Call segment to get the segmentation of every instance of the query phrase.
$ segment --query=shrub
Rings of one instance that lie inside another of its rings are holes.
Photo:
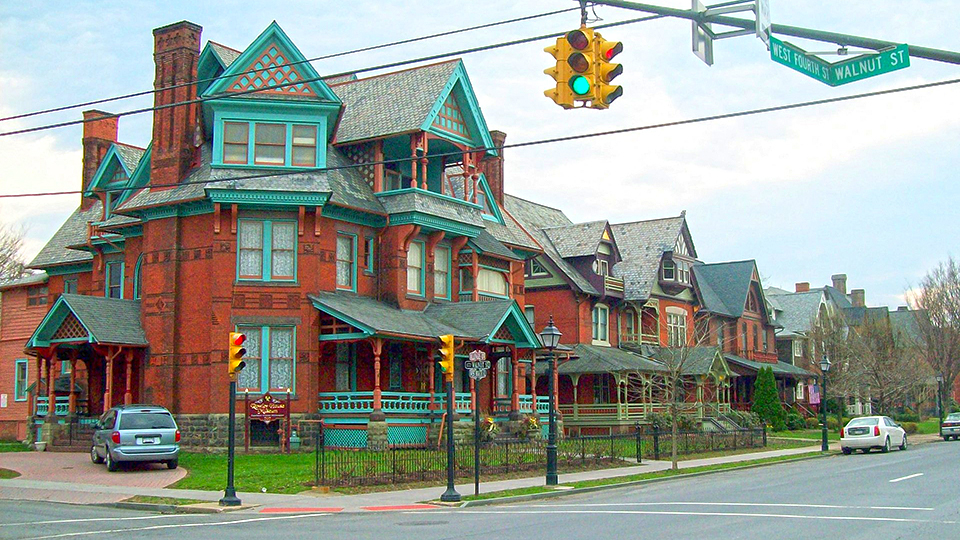
[[[835,417],[828,417],[827,422],[827,426],[829,430],[835,430],[839,429],[839,425]]]
[[[792,411],[787,414],[786,419],[786,428],[789,430],[798,430],[806,428],[806,423],[803,417],[797,412]]]
[[[658,429],[662,432],[672,430],[672,416],[668,413],[654,413],[647,416],[651,429]],[[687,431],[698,430],[700,427],[696,419],[688,415],[678,414],[678,429],[681,431]]]
[[[752,428],[758,428],[762,426],[762,422],[758,415],[754,412],[732,411],[727,415],[741,427],[749,429]]]
[[[783,431],[786,427],[786,415],[780,402],[772,368],[765,367],[760,369],[754,387],[754,402],[751,407],[752,411],[758,414],[763,421],[772,426],[775,431]]]
[[[917,433],[918,429],[917,423],[913,422],[905,422],[901,425],[907,434],[913,434]]]
[[[820,427],[820,419],[817,417],[810,417],[805,419],[805,424],[808,429],[816,429]]]
[[[906,413],[902,414],[893,416],[894,420],[901,423],[906,422],[920,422],[919,414],[913,413]]]

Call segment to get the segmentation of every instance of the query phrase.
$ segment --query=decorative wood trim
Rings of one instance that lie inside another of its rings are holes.
[[[410,228],[408,233],[404,237],[402,244],[403,251],[406,253],[409,249],[409,247],[414,238],[418,235],[421,229],[420,225],[408,225]]]
[[[235,203],[230,205],[231,215],[231,234],[237,234],[238,210],[238,205]]]
[[[383,140],[379,138],[374,145],[374,159],[375,163],[374,168],[374,194],[383,191],[384,163]]]
[[[305,206],[298,206],[298,236],[303,236],[304,234],[305,210]]]
[[[314,213],[315,219],[314,236],[319,237],[321,233],[322,226],[321,225],[322,212],[323,206],[317,206]]]
[[[214,225],[213,229],[215,234],[219,234],[221,226],[221,203],[214,203]]]

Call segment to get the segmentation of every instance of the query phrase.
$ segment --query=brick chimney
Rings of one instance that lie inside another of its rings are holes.
[[[82,160],[82,183],[81,190],[86,191],[111,144],[117,141],[118,135],[118,117],[109,117],[110,113],[97,110],[89,110],[82,113],[84,121],[83,127],[82,146],[83,153]],[[81,194],[81,210],[88,210],[97,199],[93,198],[84,198]]]
[[[488,157],[481,162],[482,171],[486,178],[494,198],[499,206],[503,206],[504,193],[503,178],[503,165],[504,161],[503,150],[506,135],[503,131],[492,130],[490,135],[497,150],[498,155],[495,157]]]
[[[175,86],[179,87],[155,92],[155,107],[196,99],[196,85],[178,86],[196,81],[199,56],[201,27],[188,21],[182,21],[154,30],[156,75],[154,84],[155,90]],[[171,186],[179,183],[191,167],[197,146],[195,138],[199,124],[199,104],[191,103],[154,111],[153,140],[150,185]]]
[[[853,307],[865,307],[865,289],[853,289],[850,293],[850,299]]]
[[[795,292],[799,293],[803,292],[807,292],[810,290],[810,286],[809,282],[797,282],[795,286]]]
[[[833,287],[846,296],[846,284],[847,278],[846,274],[835,274],[830,278],[832,279]]]

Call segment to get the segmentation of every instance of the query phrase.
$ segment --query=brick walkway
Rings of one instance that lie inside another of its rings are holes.
[[[160,488],[168,486],[186,476],[186,471],[181,468],[170,470],[163,464],[124,464],[118,472],[107,472],[105,465],[92,464],[88,453],[30,452],[0,453],[0,468],[10,469],[21,473],[20,480],[32,480],[115,486],[151,488]]]

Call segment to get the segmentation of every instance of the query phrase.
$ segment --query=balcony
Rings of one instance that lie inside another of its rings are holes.
[[[623,279],[607,275],[603,277],[603,289],[601,292],[606,296],[610,296],[619,298],[623,298],[624,292],[624,283]]]

